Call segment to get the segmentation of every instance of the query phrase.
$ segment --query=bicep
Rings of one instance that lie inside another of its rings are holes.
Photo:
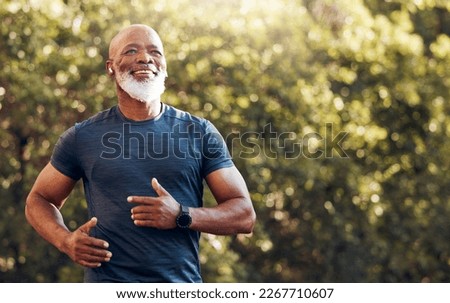
[[[37,178],[33,187],[29,195],[38,195],[49,202],[53,204],[58,208],[61,208],[65,200],[68,196],[74,187],[77,181],[72,179],[58,171],[51,163],[48,163],[40,173]]]
[[[243,198],[246,200],[250,201],[248,190],[245,182],[242,176],[235,166],[233,166],[228,168],[224,168],[214,171],[206,176],[206,181],[210,189],[216,200],[219,204],[228,200],[239,198]]]

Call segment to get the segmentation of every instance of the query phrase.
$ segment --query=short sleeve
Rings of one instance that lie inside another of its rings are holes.
[[[219,132],[212,123],[206,120],[205,134],[202,139],[203,165],[202,176],[205,177],[212,172],[219,169],[234,166],[233,162],[230,155],[225,142],[223,138]]]
[[[76,130],[75,125],[63,133],[60,137],[54,149],[51,159],[51,163],[58,171],[74,180],[79,180],[82,176],[82,171],[76,152],[77,148],[76,143]]]

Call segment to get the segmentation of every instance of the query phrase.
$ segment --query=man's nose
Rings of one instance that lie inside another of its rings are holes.
[[[139,54],[138,59],[138,63],[148,64],[150,63],[154,63],[153,57],[148,53],[147,52],[143,52]]]

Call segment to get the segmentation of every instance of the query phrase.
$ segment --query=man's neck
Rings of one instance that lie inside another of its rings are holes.
[[[151,103],[146,103],[130,98],[119,98],[118,106],[121,112],[125,117],[131,120],[137,121],[141,121],[153,119],[161,113],[162,105],[160,99],[152,101]]]

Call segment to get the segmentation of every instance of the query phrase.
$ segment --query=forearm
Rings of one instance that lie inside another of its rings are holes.
[[[45,199],[41,196],[35,193],[30,193],[27,199],[25,211],[27,220],[38,233],[42,237],[61,251],[63,251],[63,246],[64,240],[70,233],[70,232],[64,223],[63,218],[59,210],[56,206]]]
[[[204,207],[200,208],[190,208],[192,219],[191,229],[198,231],[219,235],[231,235],[241,233],[250,233],[252,232],[256,216],[250,201],[242,196],[237,198],[234,198],[219,204],[217,206],[209,208]]]

